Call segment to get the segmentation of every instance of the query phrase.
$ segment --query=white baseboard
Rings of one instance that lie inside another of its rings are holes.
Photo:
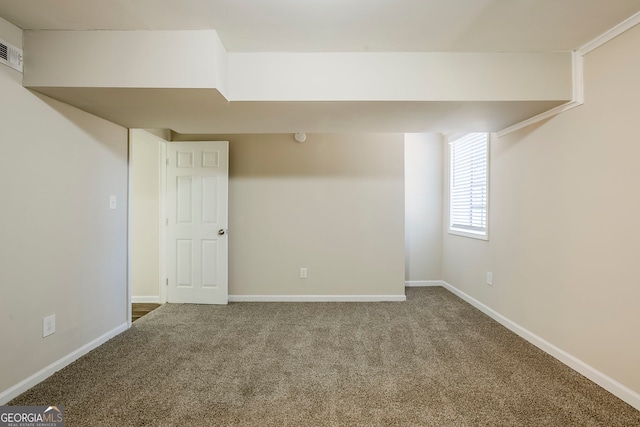
[[[581,360],[552,344],[497,312],[465,293],[446,282],[443,281],[441,285],[454,294],[475,307],[504,326],[542,350],[592,381],[638,410],[640,410],[640,394],[634,391],[594,368]]]
[[[406,295],[229,295],[229,302],[389,302],[406,301]]]
[[[430,280],[426,281],[405,281],[405,287],[426,287],[439,286],[443,286],[443,282],[440,280]]]
[[[0,405],[4,405],[13,399],[44,380],[56,372],[60,370],[97,347],[128,329],[128,323],[124,323],[79,348],[37,372],[15,385],[0,393]]]
[[[131,298],[131,302],[134,303],[160,303],[160,297],[158,296],[132,296]]]

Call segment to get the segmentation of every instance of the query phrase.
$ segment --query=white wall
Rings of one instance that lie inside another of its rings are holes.
[[[553,101],[570,100],[572,93],[572,56],[570,52],[395,52],[381,53],[361,52],[313,53],[291,52],[245,52],[227,53],[215,30],[183,31],[47,31],[29,30],[24,32],[26,56],[24,85],[33,88],[215,88],[230,101],[529,101]]]
[[[405,281],[412,282],[437,281],[441,280],[442,244],[442,146],[443,138],[442,134],[405,134]]]
[[[126,129],[24,89],[21,84],[21,74],[0,64],[0,81],[3,154],[0,158],[0,193],[3,199],[0,214],[0,337],[0,404],[12,397],[10,389],[37,372],[105,334],[126,328],[127,316],[126,302],[127,134]],[[0,37],[20,47],[20,30],[0,18]],[[43,317],[56,313],[57,333],[42,339]],[[109,210],[109,195],[117,196],[117,210]]]
[[[217,88],[223,95],[227,89],[227,54],[215,30],[187,31],[39,31],[24,31],[25,49],[28,53],[28,58],[25,62],[25,86],[30,87],[46,86],[61,87],[166,88]]]
[[[307,142],[301,144],[294,141],[292,134],[248,135],[178,136],[173,139],[230,140],[229,263],[229,294],[238,295],[404,295],[404,201],[403,134],[307,134]],[[308,267],[309,277],[303,280],[299,278],[299,267]]]
[[[640,291],[638,270],[640,229],[636,226],[640,210],[638,116],[640,109],[640,25],[586,55],[585,61],[586,104],[546,121],[492,141],[490,176],[490,238],[488,242],[445,234],[443,248],[443,278],[449,283],[552,344],[574,356],[630,390],[629,396],[635,396],[636,407],[640,407],[640,370],[638,366],[640,350]],[[493,287],[485,284],[486,271],[493,271]]]
[[[454,53],[448,52],[418,53],[401,52],[389,53],[272,53],[229,53],[229,99],[233,101],[349,101],[462,101],[571,100],[572,80],[572,58],[569,52],[507,53]]]
[[[160,222],[159,215],[161,207],[160,193],[161,173],[160,169],[162,141],[159,137],[140,129],[130,130],[130,150],[132,198],[131,203],[131,236],[132,242],[131,265],[131,278],[132,300],[136,302],[159,302],[160,270],[160,236],[159,232]]]

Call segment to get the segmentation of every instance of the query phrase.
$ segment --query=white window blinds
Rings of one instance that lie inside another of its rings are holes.
[[[450,140],[450,231],[474,235],[481,238],[487,236],[488,206],[488,135],[484,133],[468,133]]]

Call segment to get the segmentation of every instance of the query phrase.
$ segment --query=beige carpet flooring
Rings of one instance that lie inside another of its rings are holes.
[[[136,322],[131,329],[95,350],[11,402],[15,405],[65,405],[66,427],[75,426],[640,426],[640,412],[617,398],[517,336],[442,288],[407,288],[407,303],[238,303],[220,306],[166,304]]]

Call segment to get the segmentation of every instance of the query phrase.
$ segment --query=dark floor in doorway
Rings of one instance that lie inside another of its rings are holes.
[[[161,306],[161,304],[151,303],[132,303],[132,322],[134,322],[145,315],[152,311]]]

